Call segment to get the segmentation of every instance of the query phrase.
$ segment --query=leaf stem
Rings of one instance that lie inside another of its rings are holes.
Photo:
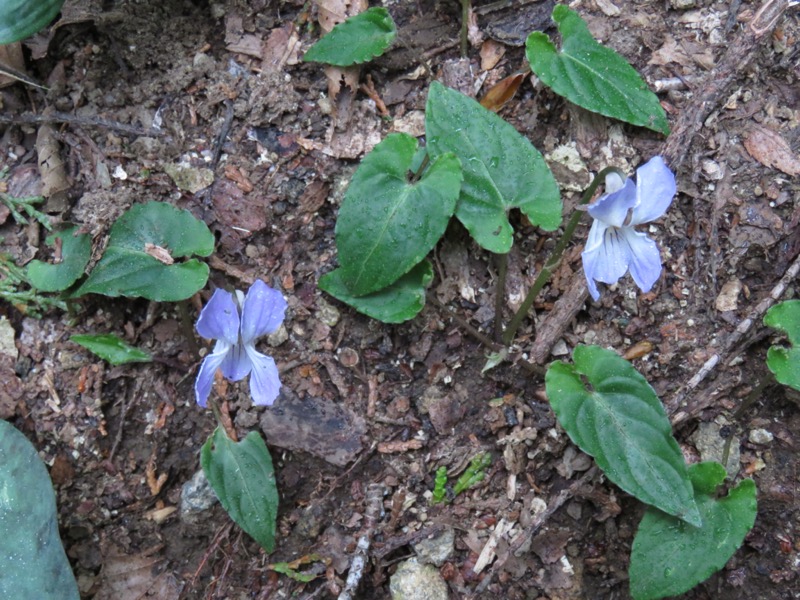
[[[585,211],[575,210],[569,220],[559,241],[528,292],[522,304],[506,330],[502,340],[506,346],[510,345],[517,331],[530,310],[534,301],[559,263],[567,245],[571,240],[578,225]],[[591,199],[599,186],[608,174],[616,171],[624,180],[625,176],[617,167],[607,167],[598,173],[584,193],[579,202],[579,206],[587,204]]]
[[[461,47],[461,56],[466,57],[468,53],[468,33],[469,17],[471,0],[461,0],[462,10],[462,22],[460,39]]]
[[[426,150],[425,155],[422,160],[419,167],[413,174],[409,183],[413,184],[417,182],[422,176],[425,170],[428,166],[430,162],[430,157]]]
[[[498,271],[496,286],[495,299],[494,339],[498,343],[502,343],[502,323],[503,303],[505,296],[506,281],[508,262],[508,253],[496,255]]]
[[[188,308],[188,300],[182,300],[177,303],[177,306],[180,320],[181,328],[188,344],[191,353],[196,357],[200,357],[199,347],[195,337],[191,319]]]

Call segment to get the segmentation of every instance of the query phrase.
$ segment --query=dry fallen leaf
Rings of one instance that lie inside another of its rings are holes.
[[[162,547],[155,547],[136,555],[126,555],[113,550],[103,556],[103,565],[100,575],[100,587],[95,596],[95,600],[140,600],[144,598],[157,598],[161,600],[178,600],[181,589],[173,574],[164,570],[166,563],[165,559],[157,555]]]
[[[732,279],[724,284],[719,294],[716,299],[715,304],[716,309],[721,312],[734,311],[738,309],[738,298],[743,286],[740,280],[736,279]]]
[[[162,263],[168,265],[174,264],[174,260],[171,256],[169,250],[149,242],[145,243],[144,252]]]
[[[503,108],[507,102],[511,100],[526,77],[526,73],[516,73],[503,79],[496,84],[485,94],[480,103],[483,107],[495,112],[497,112]]]
[[[777,133],[767,128],[759,126],[754,126],[745,134],[744,145],[750,155],[759,162],[768,167],[777,169],[789,175],[794,176],[800,174],[800,160],[792,151],[788,143]]]
[[[506,46],[492,39],[487,39],[481,46],[480,52],[481,60],[481,71],[488,71],[494,68],[505,54],[506,50]]]

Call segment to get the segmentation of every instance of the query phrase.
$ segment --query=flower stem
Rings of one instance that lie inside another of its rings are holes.
[[[231,420],[224,415],[215,399],[209,398],[207,402],[211,409],[217,422],[219,428],[221,428],[229,438],[235,442],[238,441],[235,430],[233,428]]]
[[[555,268],[559,263],[567,245],[571,240],[578,225],[585,211],[575,210],[569,220],[559,241],[528,292],[522,304],[506,330],[502,340],[506,346],[510,345],[518,329],[530,310],[534,301],[550,277]],[[597,174],[579,201],[579,205],[586,205],[594,195],[599,185],[603,182],[608,174],[616,172],[624,179],[624,175],[615,167],[607,167]]]

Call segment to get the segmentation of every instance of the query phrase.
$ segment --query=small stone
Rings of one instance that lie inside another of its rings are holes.
[[[401,563],[390,581],[390,591],[392,600],[448,600],[448,586],[438,571],[434,566],[420,564],[416,558],[412,558]]]
[[[0,354],[8,356],[14,361],[17,361],[18,353],[15,343],[15,332],[7,318],[4,316],[0,318]]]
[[[194,194],[202,190],[211,185],[214,181],[214,173],[211,169],[203,167],[195,167],[184,163],[176,164],[168,164],[163,165],[164,171],[170,176],[175,184],[181,189]]]
[[[436,567],[440,567],[450,558],[454,551],[454,546],[455,534],[454,529],[448,527],[437,535],[429,539],[425,539],[414,545],[414,549],[417,555],[417,560],[422,563],[435,565]]]
[[[748,439],[751,443],[761,445],[765,445],[769,444],[773,441],[774,437],[772,433],[765,429],[761,428],[757,429],[751,430],[748,436]]]
[[[714,422],[701,423],[691,438],[694,443],[702,461],[715,461],[721,463],[727,438],[723,438],[721,434],[722,429],[721,425]],[[729,448],[728,461],[725,467],[729,476],[734,477],[738,472],[740,464],[740,450],[739,439],[734,436]]]
[[[277,330],[271,334],[268,335],[266,339],[269,346],[273,347],[277,347],[283,343],[288,339],[288,332],[284,324],[281,324]]]
[[[686,10],[692,8],[696,6],[696,0],[670,0],[671,7],[677,10]]]
[[[330,327],[334,327],[339,321],[340,317],[340,313],[338,309],[321,298],[317,300],[318,309],[315,316],[322,322]]]
[[[181,493],[180,506],[180,515],[182,521],[192,521],[198,514],[211,508],[218,500],[216,494],[207,479],[202,469],[196,472],[192,478],[183,485]]]
[[[554,345],[550,353],[554,356],[564,356],[569,354],[569,349],[564,339],[560,338]]]
[[[716,162],[710,159],[705,159],[702,163],[702,169],[708,179],[712,181],[719,181],[724,177],[724,173],[720,165]]]

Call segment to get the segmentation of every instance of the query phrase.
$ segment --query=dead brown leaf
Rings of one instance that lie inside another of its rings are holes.
[[[265,72],[275,72],[279,71],[286,65],[294,65],[299,63],[299,52],[300,48],[299,37],[294,23],[288,23],[282,27],[276,28],[271,31],[264,46],[262,67]]]
[[[156,598],[160,600],[177,600],[182,588],[172,573],[163,570],[167,562],[157,554],[162,548],[158,546],[136,555],[127,555],[113,551],[105,556],[100,576],[100,588],[94,597],[97,600],[141,600],[145,598]]]
[[[64,163],[61,157],[61,145],[55,129],[52,125],[44,124],[39,127],[36,143],[38,162],[42,183],[42,195],[48,199],[47,211],[60,212],[67,208],[66,192],[71,188]]]
[[[366,434],[366,424],[363,418],[341,404],[317,397],[306,397],[301,399],[285,387],[281,391],[280,410],[264,411],[260,423],[262,430],[273,445],[295,451],[300,450],[321,458],[335,465],[342,466],[353,460],[363,447],[362,436]]]
[[[162,473],[161,475],[157,475],[155,459],[156,461],[155,449],[150,457],[146,466],[146,477],[147,483],[152,495],[154,496],[158,495],[167,479],[167,473]]]
[[[25,72],[25,63],[20,42],[16,42],[10,44],[0,45],[0,64],[18,72]],[[16,78],[0,75],[0,88],[9,86],[17,82]]]
[[[300,207],[303,212],[312,214],[319,210],[324,204],[328,196],[330,189],[330,185],[320,180],[317,180],[310,183],[306,188],[299,200]]]
[[[232,52],[244,54],[261,59],[265,55],[264,48],[264,43],[261,38],[253,34],[245,33],[243,23],[242,15],[228,14],[225,20],[225,39],[226,49]]]
[[[506,50],[506,46],[492,39],[487,39],[481,46],[480,52],[481,60],[481,70],[488,71],[494,68],[499,62],[505,54]]]
[[[754,126],[745,134],[744,145],[750,155],[756,160],[765,166],[777,169],[789,175],[794,176],[800,174],[800,160],[792,151],[788,143],[776,132],[762,126]]]
[[[149,242],[145,243],[144,252],[162,263],[168,265],[174,264],[174,260],[170,254],[168,249],[153,244]]]
[[[493,86],[484,96],[480,102],[482,106],[492,111],[497,112],[503,108],[514,96],[527,75],[523,73],[516,73],[503,79]]]

